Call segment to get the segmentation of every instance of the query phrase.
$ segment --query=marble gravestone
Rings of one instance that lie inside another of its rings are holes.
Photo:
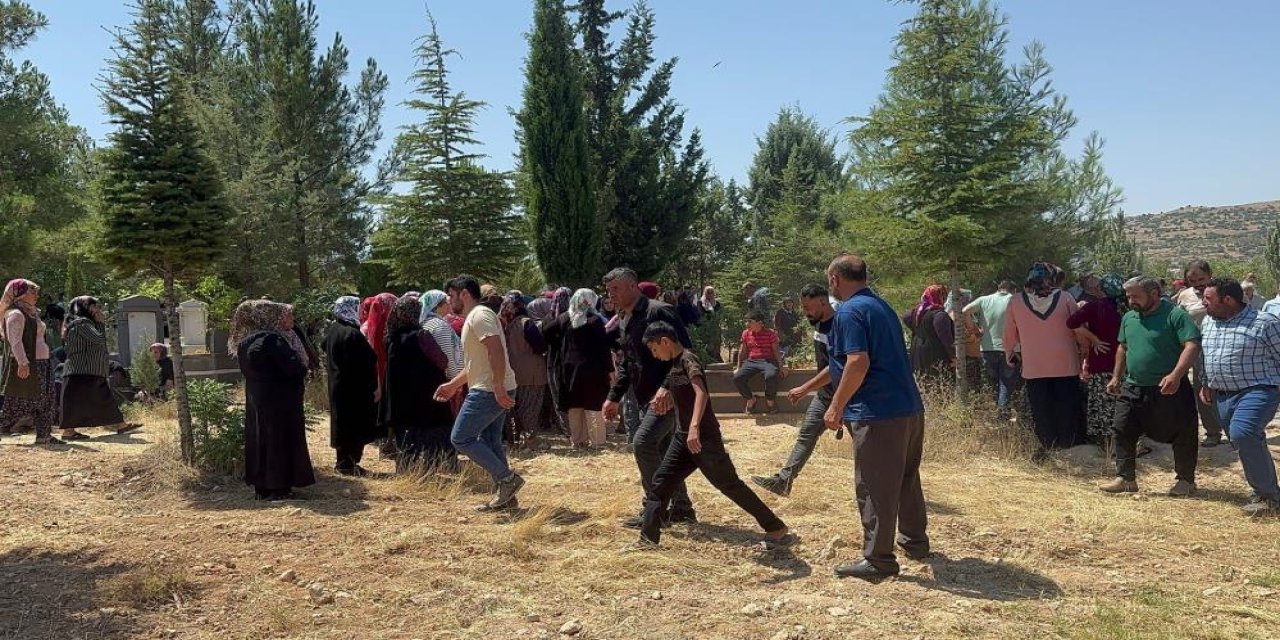
[[[131,366],[132,355],[140,348],[144,349],[164,338],[164,314],[160,302],[153,298],[142,296],[131,296],[120,300],[117,321],[117,331],[120,360],[125,367]]]
[[[181,344],[185,353],[198,354],[208,353],[207,333],[208,307],[206,303],[192,299],[178,305],[179,322],[181,334]]]

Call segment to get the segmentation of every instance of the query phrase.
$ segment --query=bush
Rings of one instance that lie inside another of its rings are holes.
[[[232,385],[211,379],[188,379],[188,397],[193,423],[196,465],[205,470],[226,475],[239,475],[243,469],[243,456],[245,436],[245,413],[243,407],[232,403]]]
[[[159,366],[152,357],[149,346],[140,346],[133,352],[129,369],[130,379],[135,388],[152,395],[159,386],[160,371]]]

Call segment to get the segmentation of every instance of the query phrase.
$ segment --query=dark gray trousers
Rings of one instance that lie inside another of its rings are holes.
[[[919,472],[923,449],[924,421],[923,413],[899,418],[861,421],[851,424],[855,447],[855,474],[856,496],[864,532],[864,556],[871,564],[884,571],[897,572],[899,567],[895,555],[895,541],[914,554],[926,554],[929,548],[926,508]]]
[[[794,446],[785,464],[779,472],[777,476],[790,485],[799,474],[816,449],[817,444],[824,433],[828,431],[825,424],[824,417],[832,398],[830,392],[824,387],[817,394],[808,407],[804,418],[799,428],[799,432]]]

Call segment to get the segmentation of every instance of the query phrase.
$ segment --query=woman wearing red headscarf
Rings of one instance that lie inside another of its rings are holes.
[[[387,325],[395,304],[399,298],[392,293],[383,293],[371,299],[365,324],[365,335],[374,351],[377,357],[377,366],[378,388],[376,396],[380,399],[386,376],[387,352],[386,343]]]
[[[945,310],[945,305],[948,289],[940,284],[934,284],[927,287],[923,292],[918,306],[902,318],[904,323],[912,332],[910,351],[911,362],[916,375],[921,378],[945,378],[950,372],[954,355],[954,323]]]

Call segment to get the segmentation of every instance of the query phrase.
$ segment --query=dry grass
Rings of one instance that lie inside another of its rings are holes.
[[[310,434],[319,481],[301,502],[262,504],[232,479],[202,477],[177,464],[171,424],[153,415],[135,439],[54,451],[3,444],[0,472],[40,489],[12,491],[0,516],[0,580],[15,580],[13,589],[0,590],[0,637],[7,637],[6,621],[22,619],[22,638],[190,638],[208,640],[275,638],[483,639],[550,638],[570,619],[583,623],[578,638],[746,639],[803,638],[966,638],[1102,640],[1280,638],[1280,572],[1275,571],[1278,522],[1249,522],[1238,513],[1247,491],[1227,447],[1202,452],[1198,499],[1176,501],[1160,494],[1173,479],[1167,450],[1141,462],[1138,497],[1102,495],[1093,485],[1111,474],[1101,459],[1082,450],[1060,454],[1042,467],[1027,462],[1030,443],[1024,427],[993,421],[990,407],[965,407],[930,392],[924,477],[936,557],[924,563],[903,561],[904,576],[876,586],[836,580],[830,567],[858,558],[861,536],[852,494],[851,441],[824,437],[788,500],[761,494],[802,538],[790,551],[763,551],[754,522],[696,475],[689,483],[702,523],[670,528],[659,551],[621,552],[636,536],[617,524],[640,506],[633,457],[616,447],[583,454],[562,445],[542,454],[514,453],[512,462],[529,481],[516,512],[483,515],[472,511],[493,489],[486,475],[468,462],[457,475],[417,472],[388,477],[392,465],[369,450],[364,464],[381,476],[356,480],[332,474],[326,432]],[[771,473],[789,452],[796,432],[788,426],[733,420],[725,423],[726,440],[740,475]],[[99,578],[78,554],[61,564],[23,562],[22,558],[87,549],[121,571]],[[41,597],[4,601],[3,593],[42,586]],[[92,612],[115,602],[128,605],[108,621]],[[44,601],[59,601],[58,610],[34,609]]]

